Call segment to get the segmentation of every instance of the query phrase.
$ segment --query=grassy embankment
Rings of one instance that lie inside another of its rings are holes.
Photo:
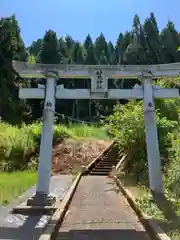
[[[37,123],[30,125],[25,125],[20,128],[1,122],[0,125],[0,185],[0,204],[7,204],[14,198],[18,196],[31,186],[35,184],[37,180],[37,175],[35,170],[37,166],[37,157],[36,153],[39,148],[39,143],[41,132],[41,124]],[[54,125],[54,143],[60,137],[76,139],[102,139],[106,140],[108,137],[104,129],[99,127],[83,125],[73,125],[69,128],[65,126],[59,125]]]

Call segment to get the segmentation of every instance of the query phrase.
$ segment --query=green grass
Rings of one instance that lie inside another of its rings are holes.
[[[18,196],[31,186],[36,183],[36,175],[35,171],[28,171],[31,170],[35,170],[37,166],[36,160],[39,147],[42,125],[41,123],[34,123],[30,125],[22,125],[21,127],[13,126],[3,122],[0,122],[0,204],[7,204],[14,198]],[[60,137],[80,140],[81,139],[109,139],[104,128],[94,126],[90,126],[82,124],[78,124],[67,127],[68,126],[54,124],[54,142],[60,138]]]
[[[106,129],[102,127],[90,126],[82,124],[80,126],[80,124],[78,125],[73,125],[69,128],[72,133],[72,135],[79,138],[94,139],[98,139],[109,140],[109,136],[107,134]]]
[[[172,240],[179,240],[180,238],[180,228],[179,230],[180,222],[180,200],[177,199],[170,196],[168,191],[166,191],[165,196],[166,202],[164,203],[160,201],[159,203],[161,207],[161,209],[153,198],[151,194],[148,189],[145,194],[141,197],[137,197],[136,200],[137,204],[143,212],[152,217],[154,220],[164,231]]]
[[[138,205],[142,212],[143,212],[152,218],[164,231],[172,240],[179,240],[180,238],[180,232],[179,228],[180,224],[180,199],[179,199],[172,194],[167,187],[167,179],[165,180],[164,178],[165,188],[165,197],[167,201],[164,203],[165,202],[160,202],[161,209],[157,204],[156,201],[154,201],[151,193],[149,189],[145,186],[141,184],[137,184],[133,178],[128,175],[124,175],[120,174],[119,179],[124,186],[132,193],[135,198],[136,204]]]
[[[0,166],[1,170],[7,170],[5,171],[14,170],[23,170],[28,168],[27,164],[33,160],[34,154],[38,151],[41,134],[42,124],[40,123],[36,123],[29,125],[25,125],[25,124],[20,127],[12,126],[6,123],[1,122],[0,125]],[[65,138],[84,139],[82,138],[91,139],[109,139],[106,132],[104,128],[93,126],[83,125],[85,124],[77,125],[72,125],[69,127],[63,125],[59,125],[55,124],[54,127],[54,142],[61,137]]]
[[[15,198],[19,196],[24,192],[31,186],[35,184],[37,180],[37,174],[36,172],[26,171],[20,172],[22,171],[16,171],[18,172],[9,173],[1,172],[0,175],[0,205],[5,205],[12,201]]]

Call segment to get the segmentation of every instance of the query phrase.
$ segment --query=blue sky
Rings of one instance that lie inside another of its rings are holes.
[[[180,31],[180,0],[123,0],[125,1],[117,0],[42,0],[0,0],[0,17],[4,16],[8,16],[15,13],[21,29],[22,36],[26,45],[30,45],[32,41],[43,36],[46,30],[51,29],[55,30],[58,36],[64,36],[68,34],[72,36],[76,40],[83,41],[89,32],[94,40],[101,32],[103,32],[107,40],[111,40],[114,44],[119,33],[131,29],[133,17],[136,13],[139,15],[142,21],[148,16],[151,11],[155,13],[159,28],[162,29],[166,24],[169,19],[173,21],[178,31]]]

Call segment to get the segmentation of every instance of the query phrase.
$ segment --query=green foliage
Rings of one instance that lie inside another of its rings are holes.
[[[33,64],[37,63],[36,62],[36,59],[34,55],[29,55],[28,59],[28,63]]]
[[[74,45],[72,52],[73,59],[74,63],[79,64],[83,64],[84,58],[84,50],[80,43],[78,42],[77,41]]]
[[[160,35],[160,37],[162,45],[163,53],[164,57],[164,61],[165,63],[174,62],[180,61],[180,54],[177,50],[179,46],[179,41],[180,41],[178,32],[177,31],[175,28],[174,24],[170,21],[168,21],[167,25],[162,31]]]
[[[14,199],[20,196],[26,190],[37,182],[37,173],[32,171],[17,171],[12,173],[0,172],[0,193],[1,191],[0,198],[0,205],[5,205],[9,203]]]
[[[43,63],[48,64],[52,63],[56,64],[60,63],[61,58],[59,42],[58,40],[55,32],[51,30],[47,31],[46,31],[41,45],[41,49],[38,56],[38,61],[42,62]]]
[[[30,55],[35,55],[33,56],[37,57],[39,52],[40,52],[42,43],[42,39],[38,39],[38,40],[32,42],[31,46],[26,49],[29,51]]]
[[[0,125],[0,169],[9,171],[17,169],[21,170],[37,166],[36,161],[37,156],[36,155],[39,149],[39,145],[40,141],[42,125],[41,123],[35,123],[28,125],[23,124],[21,127],[13,126],[9,124],[1,122]],[[73,125],[69,127],[64,126],[55,124],[54,127],[54,145],[59,139],[64,138],[95,138],[106,139],[108,138],[104,129],[93,126],[79,125]]]
[[[155,203],[153,199],[152,195],[149,191],[148,193],[141,198],[142,197],[137,198],[136,201],[137,205],[139,206],[142,211],[150,216],[152,216],[156,218],[157,219],[164,219],[164,217],[162,213],[158,207]]]
[[[180,213],[180,202],[179,198],[174,198],[174,197],[171,192],[167,191],[165,188],[165,192],[166,204],[162,202],[163,203],[159,202],[159,204],[154,200],[152,195],[148,189],[144,190],[145,189],[140,189],[143,194],[144,195],[140,194],[136,196],[136,203],[143,213],[147,214],[149,216],[153,219],[157,220],[158,224],[169,237],[173,240],[179,240],[180,236],[179,223],[178,217]]]
[[[119,34],[115,45],[108,41],[102,33],[96,37],[94,43],[89,33],[82,44],[69,35],[65,37],[57,37],[56,32],[50,29],[45,33],[44,37],[33,41],[29,47],[25,48],[20,33],[20,29],[15,16],[0,19],[0,76],[1,80],[0,85],[0,115],[2,119],[12,124],[17,124],[23,121],[29,122],[38,119],[41,115],[39,108],[42,110],[43,102],[40,100],[28,100],[25,105],[23,100],[18,99],[18,86],[37,87],[37,82],[24,82],[12,72],[8,63],[15,59],[32,63],[38,62],[51,64],[55,63],[74,64],[87,64],[91,65],[102,64],[151,64],[171,62],[175,62],[180,61],[180,52],[177,50],[180,45],[180,37],[173,23],[169,21],[162,32],[159,31],[155,15],[152,13],[142,23],[137,13],[134,17],[131,31],[127,31]],[[56,107],[57,112],[70,117],[86,120],[100,119],[110,113],[112,113],[112,106],[116,104],[115,100],[110,101],[96,100],[83,100],[78,100],[78,105],[76,100],[63,100],[59,101]],[[90,84],[87,80],[59,79],[59,83],[64,85],[68,88],[89,88]],[[110,87],[117,88],[121,86],[124,88],[130,88],[138,81],[130,80],[124,81],[124,85],[115,83],[122,82],[122,79],[109,80]],[[117,102],[123,103],[123,100]],[[13,113],[13,119],[11,116]]]
[[[135,195],[137,204],[141,209],[145,213],[152,217],[152,218],[160,220],[159,223],[162,228],[173,240],[177,240],[180,236],[179,225],[177,218],[172,219],[172,212],[178,216],[180,212],[180,200],[179,202],[180,194],[179,186],[180,180],[180,175],[179,171],[180,163],[180,130],[179,126],[180,120],[180,100],[178,99],[173,100],[171,99],[166,100],[158,99],[156,102],[156,114],[158,135],[163,171],[163,178],[165,190],[165,196],[168,202],[168,205],[161,203],[162,208],[154,201],[149,189],[148,178],[148,168],[146,152],[145,135],[144,125],[143,106],[141,101],[131,101],[125,105],[119,105],[114,108],[114,113],[107,118],[107,128],[109,132],[115,139],[120,152],[124,154],[128,154],[125,162],[123,171],[121,171],[119,178],[122,183]],[[154,84],[159,85],[162,87],[172,88],[177,87],[177,80],[174,81],[161,79]],[[168,207],[169,204],[172,208]],[[167,210],[163,209],[167,207]]]
[[[155,17],[153,13],[151,13],[150,16],[145,21],[143,25],[144,34],[145,38],[146,45],[146,49],[147,63],[152,64],[163,63],[164,56],[163,55],[161,43],[159,35],[159,32],[157,24]]]
[[[120,151],[126,155],[127,152],[128,156],[124,165],[124,170],[136,177],[137,181],[142,180],[147,180],[147,167],[146,144],[145,137],[144,116],[142,102],[131,101],[125,105],[119,105],[114,108],[114,113],[107,118],[108,122],[106,126],[110,134],[114,137],[116,141]],[[164,168],[168,162],[165,157],[167,156],[166,146],[169,144],[168,133],[170,131],[177,126],[177,121],[170,121],[165,117],[161,117],[157,109],[156,115],[159,140],[160,150],[162,157]]]
[[[158,108],[161,116],[163,117],[163,116],[170,120],[177,121],[179,124],[180,120],[180,99],[178,98],[176,99],[165,99],[167,100],[161,99],[156,99],[156,108]],[[157,83],[160,87],[165,88],[178,88],[178,84],[177,86],[178,80],[173,81],[170,79],[160,79],[156,84],[157,86]]]
[[[20,35],[20,30],[15,16],[12,16],[8,18],[1,18],[0,21],[0,80],[1,78],[0,85],[0,116],[5,120],[11,123],[16,123],[21,122],[25,109],[22,103],[18,97],[18,88],[20,81],[16,79],[15,75],[11,68],[11,60],[15,59],[17,60],[26,61],[28,57],[28,54],[25,48],[24,44]]]
[[[167,177],[168,181],[166,181],[166,185],[171,192],[175,197],[180,198],[180,187],[179,189],[180,181],[180,175],[179,171],[180,163],[180,128],[177,128],[176,131],[173,132],[169,134],[169,137],[172,143],[172,144],[171,148],[168,149],[169,155],[169,160],[170,164],[168,169],[167,170]]]
[[[115,138],[120,151],[124,154],[128,154],[124,164],[124,168],[119,177],[120,181],[135,194],[137,204],[142,211],[150,216],[154,219],[158,219],[160,226],[173,240],[176,240],[180,238],[179,223],[177,218],[172,218],[172,210],[178,217],[180,213],[180,189],[179,191],[180,175],[179,171],[180,163],[180,133],[179,122],[180,116],[179,112],[180,104],[179,100],[158,100],[156,103],[156,116],[160,150],[164,175],[163,176],[165,191],[165,196],[169,204],[161,203],[162,208],[154,201],[149,189],[148,178],[148,171],[145,139],[144,122],[142,102],[130,101],[129,104],[116,106],[113,114],[109,116],[107,126],[109,133],[113,135]],[[161,80],[159,83],[162,87],[170,85],[168,81]]]

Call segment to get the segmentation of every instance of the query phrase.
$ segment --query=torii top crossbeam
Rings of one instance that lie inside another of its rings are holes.
[[[163,77],[163,78],[170,77],[176,78],[180,76],[180,63],[163,64],[151,65],[77,65],[55,64],[30,64],[25,62],[13,61],[13,66],[16,71],[24,78],[41,78],[45,77],[48,72],[53,72],[60,78],[69,78],[88,79],[92,76],[95,71],[100,70],[102,71],[104,75],[108,78],[114,79],[125,78],[140,78],[147,75],[151,76],[152,79],[157,79]]]
[[[13,68],[19,73],[21,77],[28,78],[46,78],[46,88],[44,85],[37,88],[23,88],[19,89],[19,97],[25,99],[31,98],[32,99],[44,99],[43,125],[43,129],[40,148],[40,156],[38,172],[38,181],[36,193],[37,198],[34,198],[35,203],[42,196],[40,201],[37,205],[42,204],[46,196],[46,203],[52,199],[48,200],[49,187],[49,183],[51,175],[53,128],[55,105],[56,98],[63,99],[144,99],[144,115],[146,134],[147,155],[148,159],[149,177],[150,187],[152,191],[159,193],[163,193],[163,186],[159,148],[156,121],[155,107],[154,98],[180,98],[180,93],[179,89],[174,89],[162,88],[152,85],[152,79],[165,78],[177,78],[180,74],[180,63],[153,65],[74,65],[52,64],[30,64],[23,62],[13,61]],[[57,86],[56,78],[72,78],[91,79],[91,89],[68,89]],[[108,89],[108,80],[109,78],[113,79],[128,78],[142,79],[142,85],[135,85],[133,89]]]

